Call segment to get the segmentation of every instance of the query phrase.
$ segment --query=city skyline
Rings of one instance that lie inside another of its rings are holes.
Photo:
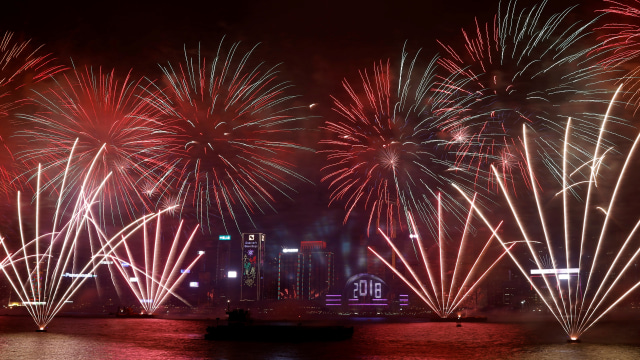
[[[237,240],[240,233],[260,232],[267,234],[267,253],[273,256],[281,247],[291,247],[303,241],[325,241],[336,254],[345,279],[366,269],[367,245],[380,245],[382,240],[375,231],[369,231],[383,217],[391,218],[402,212],[402,207],[415,206],[418,212],[430,213],[431,188],[406,186],[401,192],[398,184],[415,184],[418,177],[405,177],[401,183],[393,152],[380,163],[357,175],[370,174],[384,166],[384,180],[396,180],[388,188],[399,192],[385,190],[373,196],[375,187],[363,187],[359,192],[350,193],[359,179],[330,187],[343,176],[334,178],[321,171],[332,171],[323,166],[324,155],[298,150],[298,146],[326,150],[317,144],[326,135],[328,121],[338,124],[329,130],[349,149],[374,143],[376,134],[363,131],[361,123],[349,129],[350,133],[341,133],[349,121],[357,122],[365,114],[388,115],[389,111],[376,113],[380,109],[361,105],[364,98],[358,92],[370,93],[391,83],[386,91],[368,97],[371,103],[390,101],[406,120],[387,134],[383,130],[375,129],[384,135],[380,144],[374,144],[389,149],[402,142],[393,137],[411,138],[401,145],[412,144],[412,137],[429,132],[425,142],[447,147],[448,154],[455,154],[456,160],[446,159],[440,175],[450,181],[452,171],[471,176],[469,191],[479,191],[485,197],[484,206],[495,206],[496,179],[487,170],[490,163],[496,161],[504,169],[522,169],[521,163],[513,159],[520,153],[510,150],[518,147],[519,125],[536,116],[546,121],[550,110],[543,106],[540,108],[526,107],[533,93],[546,100],[557,99],[554,85],[544,82],[542,90],[535,87],[540,83],[520,81],[516,85],[530,92],[515,98],[523,104],[508,99],[500,76],[512,69],[501,64],[481,61],[460,65],[455,58],[462,58],[453,48],[463,49],[478,46],[476,56],[486,50],[489,57],[496,56],[482,41],[494,37],[492,14],[501,6],[499,19],[509,22],[523,21],[513,28],[542,36],[540,27],[560,37],[565,28],[558,30],[551,25],[524,21],[518,12],[509,10],[512,2],[496,2],[489,6],[470,4],[413,4],[409,2],[394,5],[383,1],[368,3],[302,5],[294,2],[224,4],[212,4],[204,8],[183,6],[173,14],[169,8],[150,8],[132,5],[126,8],[115,5],[104,10],[93,7],[40,5],[30,8],[16,3],[1,19],[18,41],[31,39],[33,46],[43,44],[42,53],[52,55],[57,63],[75,70],[56,68],[51,72],[64,73],[83,79],[82,86],[91,102],[84,97],[62,96],[72,92],[64,90],[40,96],[41,87],[64,86],[47,82],[48,77],[27,84],[37,90],[29,96],[43,107],[45,115],[33,118],[23,110],[20,119],[34,121],[39,130],[49,125],[53,129],[21,138],[46,143],[49,135],[59,136],[61,131],[55,126],[74,115],[59,110],[75,105],[93,104],[102,98],[109,98],[114,91],[107,91],[94,99],[90,95],[104,88],[96,84],[111,83],[130,75],[137,90],[138,79],[150,78],[155,86],[144,87],[147,93],[135,93],[132,98],[142,98],[150,94],[159,100],[155,109],[135,107],[133,114],[142,118],[157,111],[173,116],[178,107],[165,107],[171,100],[188,93],[175,84],[205,82],[199,67],[191,65],[205,63],[219,48],[232,54],[238,41],[238,54],[250,53],[257,62],[265,62],[268,75],[280,81],[273,92],[261,92],[252,104],[275,106],[293,98],[286,110],[297,109],[288,117],[305,122],[291,126],[296,130],[286,144],[280,137],[269,146],[285,144],[283,153],[271,149],[275,163],[259,154],[257,159],[269,161],[269,166],[255,167],[268,174],[271,182],[260,183],[261,176],[248,176],[248,181],[240,185],[235,181],[221,182],[219,188],[225,190],[211,195],[206,185],[196,189],[196,182],[175,181],[183,201],[188,195],[198,199],[193,201],[192,211],[184,210],[185,222],[208,222],[194,248],[217,240],[218,235],[230,235]],[[552,105],[554,111],[565,106],[584,115],[583,141],[574,147],[576,165],[582,161],[583,148],[593,142],[590,122],[604,112],[605,93],[615,90],[605,79],[600,82],[605,85],[588,90],[572,88],[574,81],[562,84],[560,100]],[[436,63],[445,69],[445,75],[438,73],[435,83],[451,90],[432,110],[435,126],[422,128],[410,121],[424,123],[423,112],[400,111],[406,103],[407,109],[419,108],[424,99],[407,102],[406,98],[420,92],[421,85],[402,81],[403,72],[415,58],[416,73],[428,67],[433,56],[439,53],[442,60]],[[110,202],[111,209],[117,208],[118,215],[139,212],[136,216],[155,210],[154,206],[174,205],[170,196],[157,204],[132,205],[139,194],[121,199],[127,203]],[[593,11],[606,5],[594,1],[578,7],[566,20],[566,27],[573,29],[572,24],[592,24]],[[240,82],[228,82],[226,90],[237,99],[257,88],[268,87],[263,79],[233,93],[246,84]],[[583,66],[590,56],[583,48],[557,62],[570,68]],[[554,64],[533,60],[533,77],[550,70],[551,78],[562,71],[571,71]],[[518,181],[504,180],[525,195],[537,182],[525,174]],[[568,73],[589,80],[587,86],[612,73],[605,66],[601,72]],[[495,73],[489,71],[485,77],[467,71],[467,66],[496,66]],[[554,157],[553,131],[540,135],[541,143],[552,149],[545,156]],[[3,215],[8,226],[7,232],[17,232],[11,218],[15,212],[9,205]],[[564,2],[547,3],[544,14],[551,13],[568,6]],[[631,116],[612,133],[628,131],[637,121]],[[565,57],[566,47],[533,49]],[[371,210],[369,200],[394,204],[382,210]],[[341,157],[338,170],[347,173],[356,167]],[[138,190],[138,185],[127,188],[131,180],[116,188],[127,195]],[[495,32],[495,37],[517,42],[520,35]],[[526,48],[514,56],[500,58],[507,63],[529,55]],[[213,204],[220,211],[210,218],[201,203]],[[410,235],[401,218],[397,230],[399,237]],[[571,33],[581,41],[593,40],[580,30]],[[465,110],[459,114],[443,105],[448,102]],[[491,139],[491,147],[478,146],[476,139]],[[103,216],[105,227],[116,227],[109,215]],[[242,146],[255,150],[264,144],[245,142]],[[266,116],[274,126],[283,124],[283,119]],[[145,182],[142,190],[152,195],[156,189]],[[469,125],[472,137],[458,130],[461,125]],[[183,174],[200,173],[197,165],[194,170],[184,170],[178,177],[182,181]],[[160,152],[164,151],[164,137],[155,139]],[[530,10],[540,4],[533,2],[517,5]],[[173,94],[166,91],[154,92],[156,86],[173,88]],[[137,156],[150,148],[137,148],[129,151]],[[507,213],[505,205],[494,213],[498,217]],[[424,153],[424,149],[406,151],[412,156]],[[264,128],[251,134],[250,139],[264,134]],[[221,73],[231,78],[242,70]],[[348,198],[368,199],[364,205]],[[463,118],[466,110],[473,109],[473,116]],[[129,92],[115,92],[123,98],[129,98]],[[557,164],[545,163],[550,170],[558,169]],[[492,134],[473,127],[492,128]],[[244,115],[244,101],[236,115]],[[120,170],[132,166],[116,162]],[[184,137],[193,135],[187,131],[176,132]],[[31,162],[31,153],[19,152]],[[241,70],[244,60],[233,61]],[[478,82],[482,89],[465,86]],[[233,162],[229,168],[246,168]],[[37,153],[47,158],[51,157],[51,152]],[[357,144],[352,135],[363,135]],[[60,111],[60,119],[48,115]],[[461,143],[464,150],[450,148]],[[411,88],[411,91],[401,92],[391,90]],[[277,97],[291,89],[290,96]],[[157,162],[143,170],[156,169]],[[450,118],[439,120],[444,111]],[[233,107],[239,102],[228,102],[226,105]],[[617,120],[628,114],[622,110]],[[403,132],[408,126],[418,130]],[[570,41],[569,44],[582,46],[582,43]],[[184,116],[185,124],[194,122]],[[246,200],[257,193],[256,200]],[[74,132],[65,134],[68,141]],[[466,36],[477,30],[477,36]],[[29,87],[18,86],[19,92]],[[517,170],[511,178],[519,177]],[[230,163],[224,158],[220,164]],[[162,131],[162,125],[153,130]],[[582,62],[573,63],[575,57]]]

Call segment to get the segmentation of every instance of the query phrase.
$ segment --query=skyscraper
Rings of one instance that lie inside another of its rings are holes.
[[[301,294],[303,299],[312,300],[326,295],[335,284],[334,258],[333,253],[326,250],[326,243],[323,241],[303,241],[301,244],[302,256],[303,254],[302,269]]]
[[[242,233],[242,268],[240,298],[242,301],[261,300],[264,278],[263,270],[265,245],[265,234],[259,233]]]
[[[278,299],[288,299],[309,300],[318,299],[325,295],[335,286],[334,254],[326,250],[326,243],[323,241],[303,241],[301,244],[301,249],[285,249],[279,254],[278,273]]]
[[[304,256],[298,249],[282,249],[278,257],[277,300],[288,299],[301,299],[301,275]]]

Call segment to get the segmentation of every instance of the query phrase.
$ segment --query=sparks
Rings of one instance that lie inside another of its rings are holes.
[[[535,186],[527,171],[526,157],[521,151],[523,141],[518,130],[525,124],[535,130],[536,137],[532,140],[538,144],[538,156],[544,158],[544,163],[554,175],[560,173],[557,149],[568,116],[572,115],[574,134],[591,140],[594,125],[602,116],[587,109],[594,104],[607,104],[613,92],[611,86],[624,75],[616,69],[606,68],[597,63],[600,57],[588,55],[595,46],[581,40],[590,37],[596,19],[573,21],[574,6],[560,12],[548,14],[545,9],[547,2],[543,1],[530,8],[519,7],[516,1],[501,2],[493,21],[483,22],[476,20],[475,27],[462,31],[462,46],[454,46],[439,42],[445,53],[438,63],[452,76],[445,82],[448,92],[457,95],[457,106],[464,109],[463,116],[448,119],[441,126],[443,132],[457,133],[461,127],[467,133],[449,144],[449,150],[456,155],[451,166],[478,173],[489,192],[499,189],[489,165],[499,163],[503,181],[514,191],[520,188],[529,190]],[[582,154],[587,152],[582,143],[572,142],[567,161],[583,162]]]
[[[406,276],[371,247],[367,248],[376,256],[406,284],[441,318],[448,318],[466,301],[469,295],[486,276],[490,271],[506,254],[515,244],[503,244],[504,248],[497,247],[491,248],[492,242],[498,229],[493,229],[494,233],[484,242],[484,246],[480,247],[470,244],[468,238],[475,202],[475,197],[469,210],[467,219],[459,241],[454,243],[446,241],[443,237],[442,227],[443,219],[440,194],[438,197],[438,225],[439,235],[436,241],[432,242],[436,251],[430,251],[420,236],[414,220],[409,216],[412,240],[418,245],[419,253],[419,260],[424,269],[416,269],[389,236],[379,229],[379,231],[410,274]],[[437,256],[428,254],[437,252]]]
[[[442,120],[458,113],[456,106],[448,111],[442,110],[445,106],[441,105],[437,114],[433,110],[436,103],[449,104],[449,99],[436,78],[436,58],[431,59],[424,71],[418,71],[418,53],[411,59],[403,49],[401,61],[392,67],[390,61],[374,63],[372,70],[360,71],[361,87],[356,88],[345,80],[343,84],[346,94],[344,99],[334,97],[334,110],[338,115],[335,119],[326,120],[324,126],[330,136],[320,141],[321,152],[326,158],[326,164],[321,170],[323,176],[321,180],[330,190],[330,204],[343,202],[346,212],[344,222],[356,211],[366,211],[368,220],[367,233],[378,227],[388,228],[392,235],[406,224],[405,212],[410,211],[422,223],[427,224],[431,233],[437,232],[433,224],[435,210],[428,200],[429,194],[443,193],[444,205],[462,224],[464,217],[462,207],[455,198],[447,194],[449,177],[458,177],[463,171],[446,172],[446,145],[449,140],[443,137],[438,126]],[[473,188],[474,178],[467,182],[469,188]]]
[[[175,135],[170,141],[173,155],[166,178],[169,189],[160,195],[159,202],[168,197],[178,199],[182,210],[195,214],[203,230],[212,231],[214,216],[220,219],[225,230],[232,224],[241,232],[238,216],[245,216],[251,221],[253,213],[263,213],[267,208],[276,211],[272,204],[281,196],[290,197],[295,190],[290,181],[309,181],[295,171],[294,157],[301,151],[310,151],[295,140],[307,119],[303,114],[310,109],[306,106],[296,107],[291,105],[296,96],[290,94],[292,85],[280,79],[276,66],[269,68],[260,63],[252,68],[254,48],[242,55],[239,43],[234,43],[226,49],[222,41],[211,59],[197,50],[197,56],[191,56],[185,47],[184,63],[161,65],[168,88],[155,90],[148,102],[163,113],[163,121],[176,127]]]
[[[530,272],[526,269],[520,256],[512,252],[508,254],[571,339],[578,341],[579,337],[639,286],[640,282],[632,283],[623,280],[629,269],[637,260],[640,253],[640,245],[633,242],[640,227],[640,221],[629,224],[624,228],[613,231],[612,221],[615,216],[620,216],[618,206],[621,201],[622,185],[632,164],[632,158],[640,141],[639,135],[628,151],[619,172],[611,171],[606,174],[613,177],[607,186],[596,187],[594,178],[606,175],[600,173],[602,154],[609,150],[604,147],[608,115],[614,102],[614,97],[602,121],[591,155],[592,160],[588,167],[589,171],[585,180],[571,179],[582,184],[574,187],[570,180],[571,170],[568,153],[573,135],[571,120],[567,124],[562,152],[562,197],[560,207],[551,207],[537,187],[533,188],[532,199],[515,201],[513,193],[504,185],[499,186],[525,242],[529,255],[536,266]],[[523,126],[523,136],[530,177],[537,178],[530,158],[534,151],[529,144],[527,128]],[[583,195],[584,201],[580,202],[565,191],[569,186]],[[525,211],[532,207],[538,210],[538,221],[530,215],[524,216]],[[474,205],[475,209],[488,227],[495,230],[486,216]],[[562,230],[553,230],[552,224],[562,222]],[[503,175],[493,166],[494,173],[499,180]],[[543,278],[539,281],[531,277],[532,272]],[[544,242],[533,241],[539,236],[544,236]],[[504,244],[504,240],[496,233],[497,239]],[[552,193],[546,193],[553,198],[560,199]],[[555,209],[559,214],[548,215]],[[466,199],[473,204],[473,199]]]
[[[66,171],[57,192],[56,207],[47,231],[41,230],[41,212],[40,205],[42,192],[41,175],[41,166],[37,172],[37,179],[34,222],[28,227],[33,229],[32,238],[27,230],[21,206],[21,192],[18,192],[18,215],[21,247],[11,252],[5,238],[0,237],[0,243],[7,256],[2,263],[2,270],[13,289],[41,331],[45,330],[47,326],[69,301],[86,280],[95,277],[96,266],[92,254],[82,254],[81,249],[89,227],[98,225],[92,210],[100,193],[104,189],[109,173],[98,186],[90,186],[90,179],[95,179],[93,172],[95,164],[104,150],[103,146],[84,173],[69,214],[65,214],[66,200],[69,192]],[[157,213],[137,220],[122,229],[112,237],[105,240],[104,246],[96,252],[107,255],[140,227]],[[74,146],[68,159],[67,171],[71,167]],[[64,277],[71,279],[63,281]]]
[[[167,301],[170,295],[175,297],[191,307],[189,303],[175,292],[176,289],[203,254],[199,253],[196,258],[189,263],[186,268],[181,268],[190,247],[197,231],[197,227],[192,231],[186,242],[179,241],[183,224],[181,220],[169,250],[163,249],[161,239],[162,233],[161,216],[156,216],[156,230],[153,239],[149,233],[146,219],[143,226],[143,236],[138,236],[139,242],[132,236],[120,246],[112,249],[105,254],[105,258],[113,260],[109,268],[120,273],[146,313],[152,314]],[[142,255],[138,254],[140,249],[144,250]],[[108,240],[104,245],[109,245]],[[96,257],[101,257],[98,253]]]

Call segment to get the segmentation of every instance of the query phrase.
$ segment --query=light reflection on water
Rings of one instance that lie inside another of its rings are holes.
[[[145,319],[85,318],[55,318],[46,333],[36,333],[34,324],[29,317],[0,316],[0,359],[20,360],[25,359],[559,359],[563,360],[582,359],[640,359],[640,325],[633,323],[621,324],[603,323],[588,331],[580,344],[565,343],[566,336],[557,323],[465,323],[459,328],[453,323],[357,323],[353,340],[335,342],[277,343],[222,342],[204,340],[205,329],[212,321]]]

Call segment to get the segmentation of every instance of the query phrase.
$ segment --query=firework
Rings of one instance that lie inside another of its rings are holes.
[[[111,249],[104,258],[113,261],[113,267],[121,274],[147,314],[152,314],[172,295],[191,306],[187,301],[175,293],[175,290],[203,254],[202,251],[185,269],[181,267],[197,230],[197,226],[185,242],[180,242],[180,235],[182,227],[182,221],[179,225],[168,252],[161,247],[162,239],[161,217],[159,215],[156,219],[156,230],[153,240],[149,234],[146,222],[144,223],[142,241],[138,242],[133,238],[126,241],[119,248]],[[136,253],[141,249],[145,250],[141,255]],[[109,241],[105,241],[105,245],[109,245]]]
[[[419,250],[417,258],[419,265],[415,266],[411,258],[404,256],[395,243],[383,231],[379,229],[384,238],[410,274],[404,274],[385,259],[371,247],[367,248],[375,255],[404,282],[441,318],[447,318],[466,301],[468,297],[480,282],[498,262],[514,244],[510,244],[507,248],[503,249],[494,241],[499,248],[497,252],[491,246],[494,235],[490,236],[484,243],[480,241],[473,241],[469,239],[469,232],[473,211],[473,206],[469,211],[467,219],[459,241],[455,242],[447,242],[444,238],[442,229],[443,221],[440,194],[438,194],[438,223],[439,235],[436,241],[432,242],[433,250],[429,248],[421,238],[417,227],[413,219],[409,216],[412,241],[417,244]]]
[[[627,88],[632,89],[629,101],[635,103],[636,111],[640,106],[640,83],[637,78],[640,74],[640,67],[635,65],[635,61],[640,55],[640,43],[637,38],[640,34],[640,25],[637,24],[640,17],[640,11],[638,1],[629,1],[625,0],[617,1],[605,0],[610,6],[606,9],[601,11],[608,15],[604,19],[611,19],[616,22],[608,22],[598,28],[602,33],[599,38],[600,45],[594,52],[600,53],[605,55],[599,62],[606,67],[621,68],[626,72],[626,76],[619,81]]]
[[[70,191],[64,174],[61,187],[57,189],[59,196],[56,200],[56,206],[50,225],[46,225],[47,230],[42,230],[45,222],[41,221],[40,206],[42,192],[41,181],[41,168],[38,169],[35,202],[35,215],[30,227],[33,231],[33,237],[29,240],[29,234],[25,226],[25,219],[20,205],[21,193],[18,191],[18,213],[21,247],[11,252],[5,238],[0,238],[0,242],[7,256],[2,262],[2,270],[14,290],[40,330],[44,331],[47,326],[86,280],[94,277],[95,268],[92,253],[82,253],[82,239],[89,225],[98,225],[90,211],[109,176],[107,175],[97,187],[88,187],[95,164],[100,156],[99,151],[92,163],[85,171],[80,191],[75,192],[77,196],[69,214],[65,214],[62,210],[64,195]],[[96,253],[110,255],[110,250],[115,248],[155,215],[136,220],[105,241],[105,246]],[[71,154],[69,161],[74,158]]]
[[[562,186],[559,192],[540,192],[537,186],[533,188],[532,199],[521,199],[514,201],[513,194],[500,181],[500,188],[507,202],[528,250],[525,254],[533,259],[536,267],[529,272],[523,265],[522,256],[512,251],[509,255],[572,340],[576,339],[618,304],[640,284],[625,277],[640,253],[640,245],[634,240],[640,221],[634,220],[624,224],[620,221],[628,216],[628,202],[625,209],[620,209],[621,197],[625,190],[622,184],[629,175],[632,157],[640,140],[640,135],[629,149],[626,158],[620,160],[604,145],[608,118],[608,111],[601,124],[589,162],[585,164],[589,170],[587,176],[583,176],[567,159],[570,146],[570,139],[577,137],[571,132],[573,128],[571,120],[567,124],[563,148],[558,150],[562,153]],[[530,176],[537,179],[531,157],[534,150],[529,148],[526,127],[523,127],[523,137]],[[619,169],[606,168],[605,161],[608,157],[617,160]],[[583,202],[569,195],[569,189],[583,194]],[[530,208],[538,208],[538,219],[532,214],[524,215]],[[494,228],[480,210],[476,209],[488,227]],[[499,180],[502,175],[494,166],[493,171]],[[504,244],[500,235],[496,234],[497,239]],[[532,274],[538,276],[540,280],[532,278]],[[614,177],[607,182],[607,176]],[[557,214],[549,215],[554,210]]]
[[[454,167],[472,171],[486,171],[491,164],[500,169],[504,181],[515,189],[517,183],[522,182],[531,189],[533,180],[528,177],[526,160],[522,151],[522,140],[518,131],[525,123],[536,131],[536,142],[541,145],[539,155],[560,182],[559,154],[553,151],[562,135],[568,113],[572,115],[575,135],[593,139],[601,115],[592,109],[598,104],[607,104],[613,92],[613,84],[621,72],[603,67],[591,50],[595,48],[595,41],[590,41],[595,19],[572,21],[575,6],[553,14],[545,10],[546,0],[529,8],[518,8],[515,1],[510,1],[505,8],[501,2],[493,22],[482,23],[477,21],[471,32],[463,30],[464,46],[458,49],[440,42],[445,54],[438,62],[453,77],[448,86],[458,99],[456,103],[464,108],[465,116],[446,121],[442,128],[445,133],[465,129],[465,136],[451,143],[450,149],[455,155]],[[571,162],[583,162],[585,151],[580,143],[571,143]],[[496,190],[495,178],[491,177],[487,187]]]
[[[418,53],[411,59],[404,50],[400,63],[392,68],[389,61],[374,64],[372,71],[365,70],[360,72],[362,87],[355,88],[346,80],[342,82],[346,92],[345,101],[334,98],[335,119],[326,120],[324,128],[329,136],[320,142],[328,164],[321,169],[323,173],[322,180],[331,191],[331,203],[344,202],[346,211],[345,222],[356,211],[366,211],[368,220],[368,229],[382,227],[388,228],[393,237],[397,228],[406,225],[405,212],[410,212],[430,226],[431,233],[437,232],[431,219],[435,218],[436,210],[429,199],[437,193],[443,193],[446,200],[446,205],[460,220],[464,218],[454,197],[449,196],[445,190],[451,178],[460,173],[449,168],[446,156],[446,146],[450,140],[443,139],[439,126],[444,118],[455,117],[460,111],[458,107],[451,105],[445,89],[440,85],[436,76],[436,58],[432,59],[423,70],[419,70]]]
[[[159,202],[169,199],[180,204],[182,209],[193,211],[205,230],[211,231],[211,216],[220,217],[225,230],[232,222],[240,231],[239,216],[251,218],[253,213],[266,211],[281,196],[289,197],[293,190],[290,180],[307,180],[294,170],[292,159],[299,150],[306,149],[295,141],[306,118],[297,115],[302,110],[293,106],[295,96],[289,95],[292,85],[279,79],[277,67],[265,67],[262,63],[252,66],[254,48],[243,54],[237,42],[226,48],[222,41],[216,53],[210,59],[198,51],[193,57],[186,49],[184,63],[161,66],[168,87],[161,90],[161,94],[149,97],[149,102],[163,112],[167,120],[176,126],[177,131],[171,143],[175,155],[170,163],[169,190],[163,193]]]
[[[65,69],[64,67],[53,63],[55,59],[49,54],[42,54],[42,46],[34,47],[30,40],[22,41],[14,34],[6,31],[0,38],[0,122],[2,126],[0,126],[0,191],[8,196],[13,193],[19,186],[14,180],[22,171],[20,165],[15,156],[17,143],[11,139],[19,127],[11,118],[12,114],[27,105],[26,92],[33,83],[39,82]]]
[[[32,99],[39,104],[40,110],[34,114],[17,115],[28,122],[29,128],[17,134],[23,139],[32,143],[30,148],[20,153],[20,157],[26,161],[42,163],[48,178],[44,185],[44,189],[51,187],[63,176],[67,153],[77,140],[72,166],[67,176],[71,187],[77,190],[83,169],[91,162],[96,151],[104,145],[105,147],[93,173],[95,179],[90,180],[90,186],[94,186],[108,173],[112,173],[112,179],[100,195],[101,218],[115,224],[124,224],[146,210],[151,210],[151,195],[162,190],[162,176],[166,171],[163,167],[164,159],[168,154],[166,138],[171,131],[170,126],[157,122],[157,111],[142,99],[142,95],[148,96],[149,91],[141,85],[142,80],[133,81],[128,74],[122,81],[118,79],[114,71],[103,73],[101,69],[95,72],[89,68],[82,70],[77,68],[56,81],[56,85],[44,92],[34,92]]]

